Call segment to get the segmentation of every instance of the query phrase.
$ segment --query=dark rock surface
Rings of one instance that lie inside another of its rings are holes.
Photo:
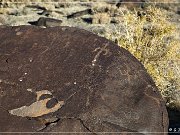
[[[154,83],[140,62],[127,51],[119,47],[115,44],[103,38],[86,31],[75,28],[64,27],[42,28],[30,26],[18,26],[16,27],[1,27],[0,30],[0,132],[36,132],[40,131],[45,132],[91,132],[95,134],[102,134],[99,132],[139,132],[139,134],[149,134],[145,132],[168,132],[168,117],[165,105]]]
[[[67,16],[67,19],[79,17],[87,14],[92,14],[92,10],[90,9],[85,9],[87,10],[80,11]]]
[[[54,26],[55,27],[56,26],[60,26],[62,22],[61,20],[50,18],[40,17],[37,21],[31,22],[29,22],[29,24],[39,26],[50,27]]]

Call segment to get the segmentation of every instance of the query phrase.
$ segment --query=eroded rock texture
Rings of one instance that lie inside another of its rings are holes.
[[[16,27],[1,27],[0,30],[0,132],[36,132],[40,131],[45,132],[85,132],[91,132],[95,134],[100,134],[100,132],[125,132],[135,132],[141,134],[151,134],[147,132],[166,132],[168,125],[168,118],[164,103],[154,83],[140,62],[131,55],[130,53],[104,38],[98,36],[86,31],[75,28],[63,27],[43,28],[28,26],[20,26]]]

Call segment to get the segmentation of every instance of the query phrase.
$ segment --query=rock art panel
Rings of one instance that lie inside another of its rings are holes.
[[[151,134],[151,132],[157,132],[158,135],[163,132],[167,132],[168,126],[168,117],[165,104],[152,79],[148,74],[142,64],[126,50],[106,39],[84,30],[70,27],[61,27],[43,28],[32,26],[28,26],[6,27],[4,26],[0,28],[0,132],[70,132],[69,134],[76,132],[85,134],[90,132],[94,134],[100,134],[103,132],[114,134]]]

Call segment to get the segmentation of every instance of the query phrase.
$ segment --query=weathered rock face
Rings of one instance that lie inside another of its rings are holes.
[[[86,31],[75,28],[63,27],[43,28],[28,26],[20,26],[16,27],[4,27],[0,28],[0,132],[35,132],[39,131],[66,132],[92,132],[98,134],[98,132],[139,132],[139,134],[145,134],[145,132],[166,132],[168,125],[168,118],[166,109],[163,101],[154,83],[140,62],[133,57],[130,53],[104,38],[98,36]]]

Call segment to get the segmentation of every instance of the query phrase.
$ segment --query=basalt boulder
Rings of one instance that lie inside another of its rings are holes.
[[[142,64],[133,56],[129,52],[110,41],[87,31],[80,29],[68,27],[61,27],[43,28],[32,26],[3,27],[0,28],[0,132],[50,132],[68,132],[72,134],[76,132],[85,134],[91,132],[94,134],[100,134],[103,132],[114,134],[118,132],[122,134],[150,134],[150,132],[167,132],[168,126],[168,117],[164,102],[159,92],[152,79],[146,71]]]

